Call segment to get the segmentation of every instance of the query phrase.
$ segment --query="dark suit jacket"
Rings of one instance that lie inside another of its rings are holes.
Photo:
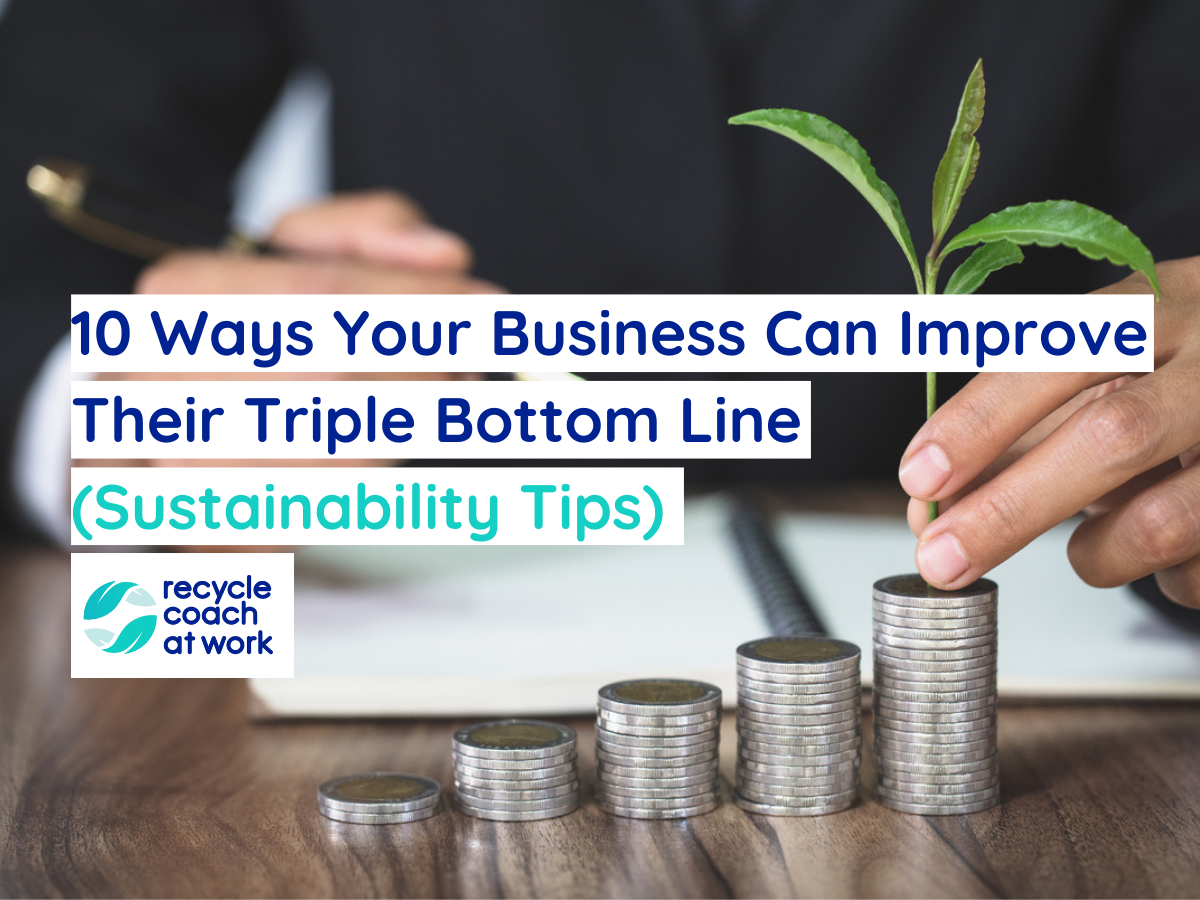
[[[989,90],[979,173],[958,217],[961,226],[1008,204],[1063,197],[1095,204],[1127,223],[1160,258],[1200,253],[1200,3],[1095,0],[980,3],[884,0],[607,0],[603,3],[554,0],[275,0],[14,0],[0,26],[0,297],[4,310],[0,423],[10,428],[20,398],[47,349],[66,330],[70,292],[126,292],[139,266],[63,232],[24,194],[23,172],[39,154],[74,157],[106,172],[219,208],[228,205],[230,177],[288,71],[301,62],[320,65],[333,82],[335,187],[341,191],[392,185],[418,199],[436,221],[466,236],[476,249],[479,273],[517,292],[909,292],[910,272],[888,232],[853,190],[817,160],[778,136],[724,124],[731,114],[763,106],[793,106],[827,115],[857,135],[902,200],[919,246],[927,240],[930,187],[966,76],[977,58],[984,58]],[[923,413],[921,379],[843,376],[814,383],[814,459],[774,470],[800,478],[888,475]],[[1078,291],[1124,274],[1064,251],[1033,251],[1024,267],[994,277],[991,290]],[[731,462],[712,475],[736,475],[743,467]]]

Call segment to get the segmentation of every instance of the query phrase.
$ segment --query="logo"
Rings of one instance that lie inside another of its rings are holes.
[[[144,614],[144,608],[155,606],[155,602],[148,591],[131,581],[110,581],[101,585],[91,593],[84,607],[83,618],[85,622],[102,621],[115,629],[119,627],[119,633],[104,627],[89,627],[84,629],[84,634],[98,647],[107,653],[120,654],[132,653],[145,645],[153,635],[157,624],[157,613]]]

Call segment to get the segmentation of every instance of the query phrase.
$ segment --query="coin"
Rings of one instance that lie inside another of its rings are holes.
[[[766,763],[739,759],[737,766],[739,770],[743,769],[757,775],[795,779],[811,777],[823,777],[828,774],[843,773],[851,770],[857,767],[857,762],[853,760],[832,764],[792,765],[785,763]]]
[[[956,691],[932,691],[912,686],[905,688],[898,688],[894,682],[884,683],[880,682],[875,693],[875,699],[884,698],[898,702],[952,704],[977,700],[996,698],[996,686],[994,682],[981,687]]]
[[[577,780],[563,785],[550,788],[528,789],[488,789],[465,783],[456,782],[456,791],[459,797],[487,800],[529,801],[538,800],[550,800],[563,797],[579,791],[579,784]]]
[[[775,730],[780,727],[821,728],[827,731],[837,730],[841,727],[854,727],[861,719],[861,708],[852,708],[841,712],[828,714],[807,714],[785,715],[758,712],[753,710],[739,709],[736,723],[741,727],[769,730]]]
[[[395,772],[371,772],[333,779],[322,784],[318,789],[318,804],[323,812],[335,810],[368,815],[388,815],[414,812],[432,807],[441,802],[442,788],[436,781],[419,775]]]
[[[935,621],[941,623],[948,620],[975,619],[997,616],[997,606],[994,600],[986,600],[978,603],[964,602],[960,605],[915,607],[910,605],[895,604],[885,597],[877,593],[873,601],[873,615],[883,615],[900,619],[918,619],[922,621]]]
[[[765,693],[779,693],[805,697],[814,702],[821,702],[825,694],[842,692],[859,688],[860,680],[857,676],[819,682],[810,682],[798,684],[788,682],[768,681],[739,674],[737,680],[739,687],[745,687]]]
[[[605,750],[611,755],[623,756],[629,759],[665,759],[694,758],[709,752],[716,752],[719,743],[719,739],[715,736],[701,743],[681,747],[669,746],[664,747],[644,746],[635,747],[609,743],[602,732],[597,732],[596,748]]]
[[[661,787],[643,788],[635,788],[606,782],[601,790],[606,797],[616,803],[636,805],[634,801],[694,798],[707,798],[717,790],[717,781],[715,777],[706,784],[701,784],[680,788]]]
[[[621,747],[640,748],[664,747],[669,748],[694,748],[716,739],[718,729],[714,728],[694,735],[680,736],[629,736],[603,729],[597,730],[597,738],[602,739],[614,749]]]
[[[771,775],[753,771],[739,765],[736,769],[736,775],[739,784],[745,781],[750,781],[763,786],[810,786],[815,788],[839,785],[844,785],[857,778],[857,772],[852,769],[837,771],[830,771],[819,774],[811,774],[800,778]]]
[[[719,727],[718,713],[706,714],[707,718],[694,724],[678,726],[664,725],[635,725],[606,716],[602,711],[597,719],[597,728],[603,728],[607,733],[639,737],[683,737],[710,732]]]
[[[459,809],[465,814],[473,817],[496,821],[532,821],[541,819],[556,818],[572,813],[579,808],[579,801],[577,797],[574,804],[569,804],[564,807],[530,811],[507,811],[491,809],[486,809],[460,804]]]
[[[554,778],[577,773],[577,761],[572,756],[568,762],[545,767],[541,769],[524,767],[520,768],[489,768],[470,766],[458,759],[453,762],[456,775],[463,775],[477,779],[501,782],[522,782],[532,779]]]
[[[719,758],[715,755],[711,758],[693,764],[674,766],[627,765],[621,762],[606,761],[602,759],[597,759],[597,770],[598,780],[606,779],[611,775],[627,778],[660,779],[686,779],[696,776],[715,773],[719,765]]]
[[[858,792],[848,793],[832,799],[827,799],[807,805],[764,803],[751,800],[735,792],[734,797],[735,804],[745,811],[761,815],[778,816],[799,816],[828,814],[848,809],[858,797]]]
[[[531,812],[536,813],[577,807],[579,803],[579,796],[577,792],[567,796],[543,800],[512,801],[508,800],[492,800],[466,795],[459,794],[457,798],[459,807],[468,807],[474,810],[506,812]]]
[[[569,752],[550,757],[495,759],[484,757],[465,756],[453,750],[453,757],[455,761],[476,769],[489,769],[498,771],[536,770],[543,771],[551,767],[574,764],[577,754],[573,748]]]
[[[719,807],[720,801],[719,796],[703,804],[695,806],[676,809],[649,809],[636,806],[621,805],[603,800],[598,798],[598,806],[607,813],[627,818],[650,819],[663,819],[684,818],[706,814],[713,811]]]
[[[838,703],[826,705],[816,709],[798,704],[774,703],[769,703],[747,698],[744,694],[739,694],[738,706],[740,710],[744,709],[749,711],[772,715],[796,715],[807,711],[813,714],[831,714],[854,710],[861,710],[861,696],[856,696]]]
[[[571,771],[555,776],[543,778],[524,777],[517,779],[501,779],[493,777],[478,777],[471,775],[465,774],[459,769],[455,770],[454,777],[456,784],[463,784],[473,787],[497,790],[538,790],[556,787],[578,782],[578,772],[575,767],[571,767]]]
[[[999,771],[995,770],[987,774],[974,773],[957,776],[940,776],[935,779],[916,776],[915,780],[902,779],[881,773],[877,773],[877,784],[890,791],[927,794],[932,793],[948,794],[958,791],[982,790],[999,784]]]
[[[903,630],[911,629],[924,630],[947,630],[951,631],[964,628],[995,627],[998,620],[997,615],[993,612],[972,616],[957,616],[951,617],[931,616],[905,611],[901,614],[886,610],[881,604],[876,603],[873,612],[873,622],[878,625],[884,625]]]
[[[798,767],[831,764],[852,760],[857,761],[861,760],[861,745],[827,754],[814,752],[810,753],[799,752],[788,754],[765,752],[743,746],[739,748],[739,760],[779,765],[789,765]]]
[[[350,824],[373,825],[386,825],[410,823],[430,818],[442,811],[443,807],[441,802],[409,813],[388,813],[378,814],[360,813],[344,810],[323,807],[319,810],[324,817],[336,821]]]
[[[798,636],[794,637],[771,637],[746,642],[737,648],[737,658],[740,666],[751,669],[763,669],[775,672],[790,672],[803,673],[817,670],[831,672],[847,669],[857,669],[860,664],[861,652],[857,646],[851,643],[821,636]]]
[[[650,712],[656,715],[688,715],[720,709],[721,690],[710,684],[695,681],[676,679],[639,679],[610,684],[600,689],[598,702],[601,709],[620,714],[644,714]]]
[[[605,772],[603,782],[605,789],[614,790],[621,787],[633,789],[669,789],[678,790],[681,794],[685,789],[701,785],[708,785],[714,783],[717,777],[717,770],[714,768],[696,775],[674,778],[638,777],[631,777],[615,775],[610,771]]]
[[[835,729],[824,726],[797,734],[791,734],[780,727],[760,730],[739,724],[737,731],[739,739],[780,745],[780,748],[825,747],[860,739],[862,729],[849,727]]]
[[[819,695],[796,694],[756,690],[739,683],[738,692],[738,701],[739,705],[747,701],[752,701],[763,704],[799,707],[816,712],[823,710],[829,711],[839,708],[848,702],[854,702],[860,698],[861,690],[859,686],[831,693]]]
[[[780,672],[767,669],[752,669],[744,667],[739,662],[736,673],[739,678],[765,683],[784,684],[802,687],[814,687],[818,692],[828,689],[826,685],[851,684],[856,682],[861,666],[853,666],[831,672],[818,669],[801,673],[795,672]]]
[[[957,805],[975,803],[998,798],[1000,791],[999,784],[990,787],[973,791],[958,791],[948,794],[902,791],[891,788],[877,787],[877,794],[886,796],[891,799],[906,803],[935,805],[943,803]]]
[[[563,756],[574,751],[577,736],[572,728],[554,723],[523,719],[511,719],[479,723],[456,730],[452,739],[453,751],[464,757],[504,760],[516,759],[529,760]]]
[[[669,797],[657,799],[624,797],[611,795],[604,791],[597,791],[597,800],[602,805],[637,809],[647,811],[669,811],[693,809],[719,799],[719,790],[715,787],[711,790],[703,793],[677,797]]]
[[[667,768],[676,768],[712,762],[719,759],[718,748],[714,745],[711,749],[699,754],[676,757],[657,757],[653,756],[635,757],[623,754],[615,754],[602,747],[598,746],[596,752],[597,760],[620,766],[636,766],[648,769]]]

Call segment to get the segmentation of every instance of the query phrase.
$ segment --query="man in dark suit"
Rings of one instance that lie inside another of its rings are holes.
[[[464,0],[425,2],[14,0],[0,31],[0,287],[7,316],[1,420],[11,430],[29,383],[65,326],[70,291],[322,291],[448,292],[501,286],[516,292],[904,292],[912,289],[907,268],[869,208],[823,166],[776,137],[724,124],[729,115],[763,106],[791,106],[827,114],[859,137],[908,208],[915,234],[963,81],[977,57],[984,57],[990,87],[981,171],[959,214],[963,224],[1010,204],[1063,196],[1096,205],[1126,222],[1161,259],[1190,257],[1200,249],[1200,68],[1193,63],[1200,8],[1190,3],[1051,2],[791,2],[787,0],[644,0],[600,3]],[[922,570],[935,584],[957,585],[1001,561],[1049,525],[1086,506],[1103,513],[1081,528],[1072,562],[1092,583],[1119,583],[1154,571],[1174,599],[1200,603],[1200,469],[1191,464],[1200,435],[1196,412],[1200,262],[1189,259],[1164,266],[1158,373],[1101,393],[1085,380],[999,376],[975,381],[905,452],[902,481],[916,500],[964,498],[931,530],[922,530]],[[333,82],[335,189],[344,195],[387,187],[412,196],[351,196],[286,218],[275,234],[281,245],[321,254],[321,259],[238,260],[209,253],[173,257],[146,271],[60,231],[22,194],[24,168],[43,153],[78,158],[104,172],[216,207],[227,206],[231,174],[288,71],[301,62],[322,66]],[[829,480],[889,475],[920,419],[918,379],[839,376],[814,381],[814,458],[785,472],[789,478]],[[1067,254],[1033,252],[1024,267],[995,276],[990,289],[1077,292],[1111,279],[1111,272]],[[994,471],[1008,445],[1048,416],[1076,416],[1000,475]]]

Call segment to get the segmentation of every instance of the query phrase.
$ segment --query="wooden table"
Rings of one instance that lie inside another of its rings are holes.
[[[508,824],[477,821],[452,810],[413,825],[378,827],[334,824],[316,814],[315,787],[329,776],[396,767],[451,781],[449,740],[455,721],[249,723],[245,683],[234,680],[70,680],[67,654],[69,565],[65,554],[25,551],[0,556],[0,894],[47,896],[747,896],[1172,896],[1200,894],[1200,705],[1100,704],[1003,708],[998,721],[1004,801],[993,811],[966,817],[923,818],[894,813],[871,801],[870,721],[862,803],[846,813],[809,819],[750,817],[728,802],[712,814],[685,821],[643,822],[609,817],[589,803],[575,815],[545,822]],[[592,725],[580,720],[581,765],[590,791]],[[721,769],[731,778],[735,743],[727,715]]]

